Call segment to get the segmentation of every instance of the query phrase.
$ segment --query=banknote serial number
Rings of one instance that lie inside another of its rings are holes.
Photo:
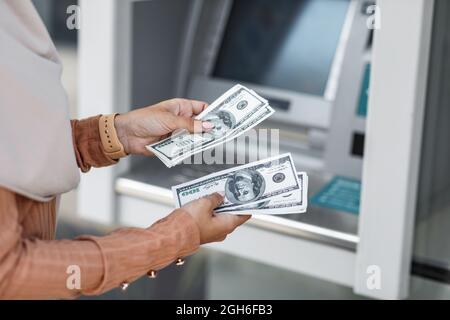
[[[224,315],[271,315],[273,312],[272,305],[266,304],[267,305],[259,304],[251,305],[237,304],[233,304],[227,305],[221,304],[219,308],[215,307],[207,306],[189,306],[183,303],[183,306],[177,307],[176,315],[197,315],[206,318],[211,315],[215,314]]]

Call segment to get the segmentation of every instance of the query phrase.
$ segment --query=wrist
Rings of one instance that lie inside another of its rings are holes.
[[[118,136],[118,135],[115,123],[115,119],[118,114],[112,114],[108,115],[102,115],[99,120],[99,131],[102,144],[105,154],[112,159],[116,160],[123,157],[127,156],[125,149]]]
[[[128,154],[130,154],[129,149],[128,136],[127,131],[127,127],[126,122],[124,118],[124,115],[118,114],[117,114],[114,120],[114,125],[116,129],[117,137],[122,145],[124,149],[124,151]]]

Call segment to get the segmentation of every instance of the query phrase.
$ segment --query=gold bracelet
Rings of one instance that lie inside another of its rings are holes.
[[[117,135],[116,129],[115,127],[114,120],[118,113],[114,113],[116,114],[104,115],[101,116],[99,122],[99,130],[102,143],[104,149],[107,156],[108,156],[112,159],[118,159],[127,156],[127,154],[124,149],[124,148]]]

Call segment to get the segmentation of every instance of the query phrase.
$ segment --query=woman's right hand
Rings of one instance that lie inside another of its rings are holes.
[[[239,226],[248,220],[252,216],[248,215],[235,215],[222,213],[216,215],[213,210],[223,202],[223,196],[217,193],[215,193],[191,202],[180,208],[189,214],[190,214],[198,226],[200,233],[200,244],[203,244],[211,242],[223,241],[227,235],[234,231]]]

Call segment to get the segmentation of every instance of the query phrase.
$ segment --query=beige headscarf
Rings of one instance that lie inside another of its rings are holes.
[[[23,195],[39,201],[47,201],[58,195],[73,189],[79,183],[79,171],[77,167],[73,148],[67,98],[61,83],[61,67],[58,55],[44,25],[30,0],[0,0],[0,185]]]

